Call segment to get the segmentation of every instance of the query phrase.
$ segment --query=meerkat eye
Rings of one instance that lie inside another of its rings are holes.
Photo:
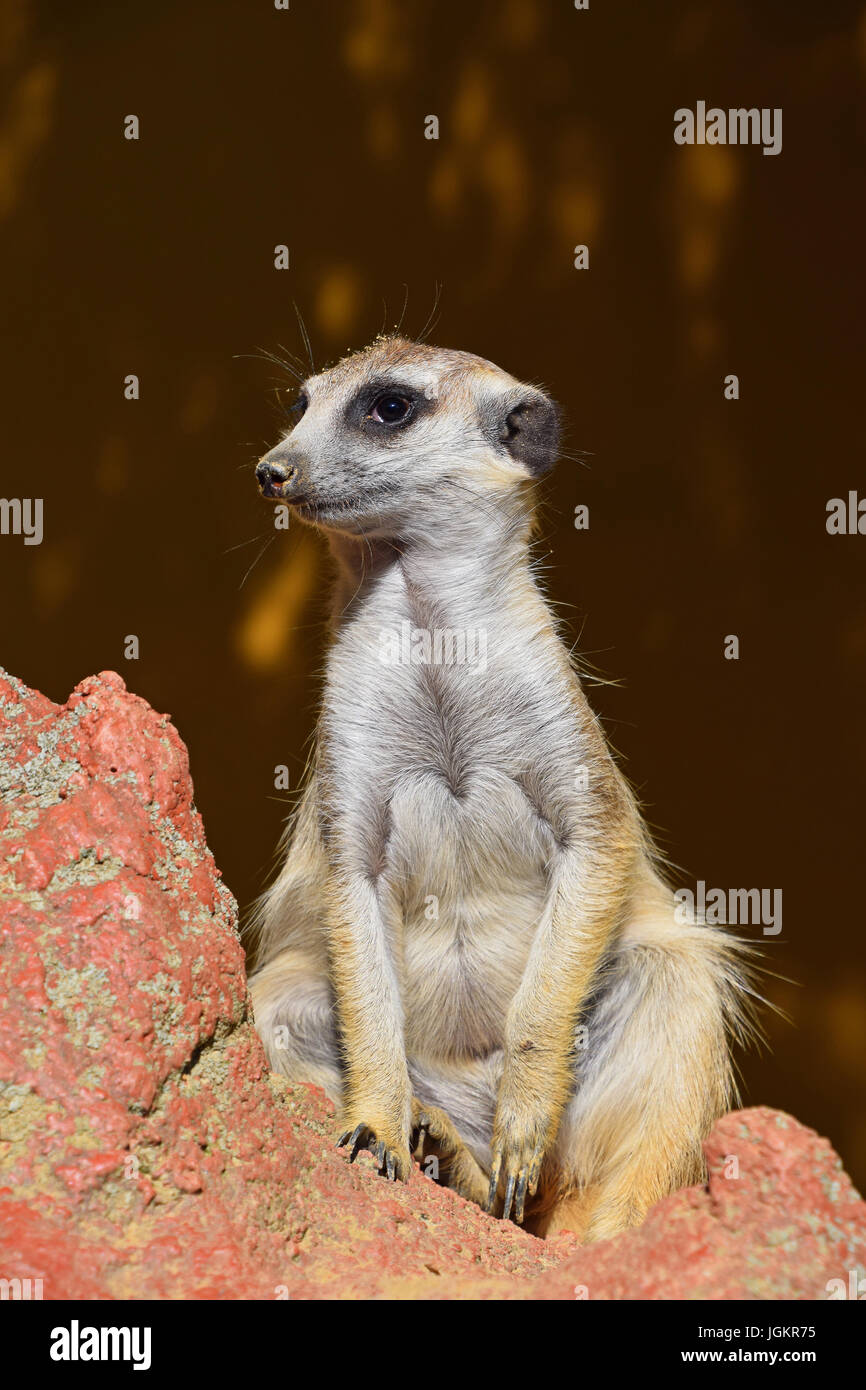
[[[307,409],[309,403],[308,398],[305,393],[301,392],[289,407],[289,413],[294,417],[296,422],[303,416]]]
[[[396,393],[385,393],[376,398],[371,407],[368,418],[382,424],[393,424],[401,422],[407,419],[412,409],[412,401],[406,397]]]

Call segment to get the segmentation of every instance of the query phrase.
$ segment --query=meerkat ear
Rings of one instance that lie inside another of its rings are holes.
[[[560,436],[560,411],[556,404],[541,391],[523,388],[518,392],[510,393],[510,399],[506,398],[504,418],[499,440],[516,461],[520,462],[533,477],[540,477],[547,473],[556,463]]]

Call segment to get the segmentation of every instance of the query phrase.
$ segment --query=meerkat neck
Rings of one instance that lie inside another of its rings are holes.
[[[372,602],[384,576],[395,571],[408,588],[460,606],[496,604],[505,592],[530,580],[530,518],[526,516],[500,516],[490,509],[479,507],[477,511],[463,516],[460,521],[428,526],[414,536],[391,542],[338,535],[330,536],[331,548],[338,569],[333,599],[332,620],[337,623]]]

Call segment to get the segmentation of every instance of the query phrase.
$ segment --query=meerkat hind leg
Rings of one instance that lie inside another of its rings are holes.
[[[636,920],[605,972],[605,979],[587,1015],[587,1046],[579,1061],[575,1091],[560,1124],[555,1153],[556,1180],[535,1230],[546,1235],[570,1228],[586,1242],[608,1238],[643,1221],[650,1207],[677,1188],[702,1180],[704,1168],[701,1143],[716,1118],[727,1110],[734,1095],[727,1034],[748,1031],[749,976],[737,944],[713,927],[675,924],[672,911],[662,907]]]
[[[470,1151],[445,1111],[438,1107],[425,1104],[413,1097],[412,1108],[413,1137],[415,1141],[414,1156],[423,1167],[424,1159],[432,1154],[439,1163],[439,1176],[447,1185],[463,1197],[482,1205],[486,1199],[489,1183],[489,1179]]]
[[[305,1082],[320,1086],[338,1107],[342,1102],[343,1087],[333,994],[324,970],[309,954],[294,948],[286,948],[253,972],[249,980],[256,1028],[263,1043],[271,1068],[293,1082]]]

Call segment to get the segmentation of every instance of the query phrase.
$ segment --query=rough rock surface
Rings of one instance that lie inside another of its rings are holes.
[[[0,671],[0,1278],[42,1278],[45,1298],[300,1298],[323,1297],[436,1298],[824,1298],[866,1265],[866,1211],[828,1143],[783,1114],[759,1108],[724,1117],[707,1142],[710,1185],[684,1190],[657,1206],[641,1229],[582,1251],[569,1234],[546,1243],[485,1215],[415,1171],[406,1187],[388,1186],[365,1155],[351,1168],[335,1150],[331,1106],[314,1088],[292,1089],[270,1075],[251,1021],[235,906],[214,865],[194,803],[185,748],[172,726],[109,672],[83,682],[61,708]]]

